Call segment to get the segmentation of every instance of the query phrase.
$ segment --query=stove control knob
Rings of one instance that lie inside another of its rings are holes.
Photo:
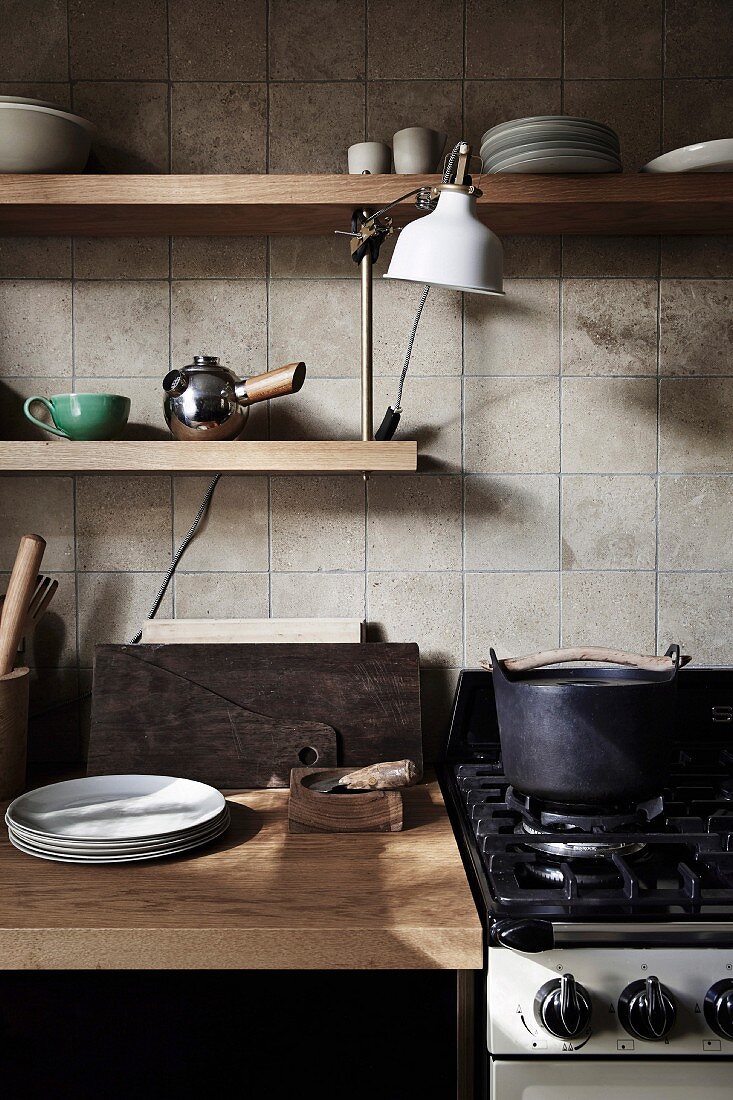
[[[704,1003],[704,1013],[707,1024],[714,1032],[724,1039],[733,1041],[733,980],[727,979],[716,982],[707,992]]]
[[[661,1041],[671,1032],[676,1020],[676,1010],[672,996],[667,988],[661,984],[655,975],[631,983],[621,994],[618,1005],[618,1017],[626,1031],[637,1038],[647,1041]]]
[[[535,1017],[540,1025],[553,1036],[564,1039],[571,1039],[583,1033],[589,1027],[591,1016],[591,999],[584,987],[576,982],[572,974],[567,973],[558,979],[554,979],[544,984],[536,994],[534,1004]]]

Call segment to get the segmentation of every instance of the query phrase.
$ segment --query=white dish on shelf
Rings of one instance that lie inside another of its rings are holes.
[[[723,138],[689,145],[672,150],[650,161],[640,171],[648,173],[682,173],[729,172],[733,171],[733,138]]]
[[[0,173],[56,173],[81,172],[87,161],[96,127],[92,123],[78,115],[41,103],[30,103],[0,99]]]
[[[56,110],[64,111],[64,108],[60,105],[51,101],[47,101],[39,99],[12,95],[0,95],[0,103],[6,102],[11,103],[32,105],[44,107]]]
[[[572,116],[555,115],[551,116],[533,116],[506,121],[491,128],[482,135],[481,144],[497,136],[511,131],[531,128],[548,129],[573,130],[581,129],[600,133],[610,137],[614,142],[618,140],[616,133],[607,125],[594,120]]]
[[[567,174],[613,173],[621,171],[621,166],[619,162],[613,163],[604,158],[567,155],[560,155],[545,157],[529,155],[526,159],[520,158],[513,161],[504,163],[491,169],[488,174]]]
[[[605,161],[614,165],[620,165],[620,158],[615,154],[590,146],[549,143],[539,143],[518,146],[514,149],[505,150],[483,160],[484,171],[490,171],[494,168],[508,162],[539,157],[570,156],[588,157]]]
[[[540,132],[513,135],[501,141],[491,141],[483,143],[480,149],[480,155],[484,160],[500,153],[522,148],[527,145],[563,146],[567,145],[589,147],[605,152],[611,155],[620,156],[620,149],[618,144],[612,144],[592,135],[581,133],[570,133],[566,131]]]

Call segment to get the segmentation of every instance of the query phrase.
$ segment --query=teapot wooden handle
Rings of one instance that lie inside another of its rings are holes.
[[[289,364],[268,372],[247,379],[238,385],[236,391],[239,403],[245,406],[266,400],[298,392],[302,387],[306,374],[306,367],[304,362]]]

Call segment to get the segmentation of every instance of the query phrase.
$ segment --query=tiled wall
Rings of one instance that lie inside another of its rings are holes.
[[[491,642],[506,654],[558,643],[603,642],[649,651],[677,638],[703,662],[725,663],[733,652],[733,310],[733,249],[728,239],[506,239],[507,298],[503,302],[434,291],[424,314],[405,397],[404,434],[420,439],[420,476],[360,478],[228,477],[221,482],[206,531],[191,549],[160,613],[182,616],[366,615],[376,637],[418,640],[422,650],[427,738],[435,745],[458,668],[484,657]],[[432,124],[477,142],[485,128],[508,117],[561,111],[594,116],[618,129],[627,171],[669,147],[728,134],[733,110],[733,4],[726,0],[458,0],[68,0],[1,0],[3,41],[0,93],[35,94],[69,104],[99,124],[98,163],[105,170],[163,172],[343,171],[347,144],[365,137],[386,138],[406,124]],[[35,438],[19,409],[26,394],[113,389],[133,397],[133,438],[163,437],[160,378],[197,351],[217,353],[245,374],[301,357],[310,369],[303,392],[252,415],[251,434],[275,438],[358,436],[358,283],[343,240],[0,240],[0,437]],[[89,686],[94,642],[125,640],[137,629],[207,484],[207,477],[1,479],[0,569],[9,569],[20,532],[39,529],[49,541],[45,568],[62,579],[59,595],[28,656],[38,671],[34,707]],[[420,288],[379,282],[374,293],[378,415],[391,397]],[[37,723],[38,753],[72,752],[80,723],[70,709]]]

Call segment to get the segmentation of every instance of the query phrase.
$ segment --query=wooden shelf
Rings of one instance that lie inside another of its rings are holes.
[[[415,441],[368,442],[358,441],[292,441],[180,442],[176,441],[68,442],[4,442],[0,443],[0,473],[70,474],[79,473],[201,473],[218,472],[260,474],[343,474],[367,472],[379,473],[414,472],[417,467],[417,445]]]
[[[178,235],[321,235],[348,228],[353,207],[380,208],[415,187],[438,182],[438,176],[260,175],[187,176],[183,175],[0,175],[0,235],[96,235],[101,236]],[[500,234],[717,234],[733,232],[733,174],[691,174],[669,175],[622,174],[591,176],[483,176],[479,208],[482,219]],[[397,225],[419,216],[411,198],[392,212]]]

